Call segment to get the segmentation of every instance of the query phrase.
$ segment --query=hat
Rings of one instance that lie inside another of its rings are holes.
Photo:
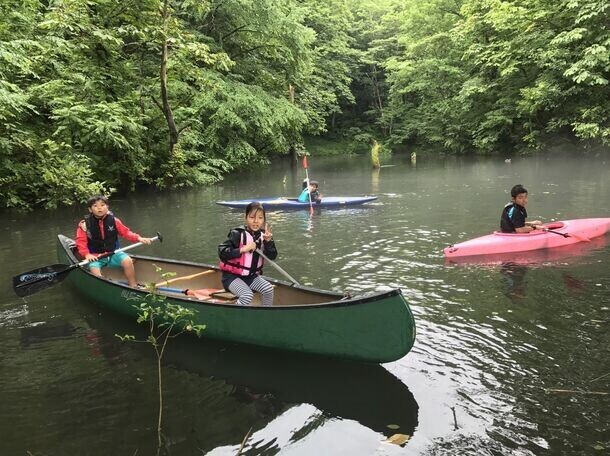
[[[318,181],[314,180],[310,180],[310,185],[314,185],[319,186],[319,185]]]

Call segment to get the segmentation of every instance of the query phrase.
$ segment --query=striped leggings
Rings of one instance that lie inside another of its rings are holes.
[[[252,282],[249,287],[244,281],[239,278],[234,279],[228,286],[230,292],[238,297],[237,305],[250,305],[253,298],[253,291],[259,292],[262,296],[262,304],[265,306],[273,306],[274,290],[272,285],[267,281],[258,275]]]

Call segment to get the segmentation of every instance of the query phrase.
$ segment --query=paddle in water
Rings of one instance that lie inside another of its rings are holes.
[[[18,275],[13,277],[13,289],[17,296],[22,297],[28,296],[50,287],[64,280],[70,272],[77,268],[87,265],[89,261],[85,260],[78,263],[69,265],[65,264],[54,264],[35,269]],[[128,246],[98,256],[98,259],[110,256],[116,253],[130,250],[143,244],[143,242],[138,242]],[[157,233],[157,236],[151,239],[153,241],[162,241],[161,233]]]

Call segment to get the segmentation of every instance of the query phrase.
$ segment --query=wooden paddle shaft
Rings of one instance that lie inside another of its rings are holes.
[[[172,283],[179,281],[192,279],[201,276],[209,274],[216,272],[215,270],[208,270],[202,272],[196,273],[188,276],[184,276],[175,278],[160,282],[156,284],[155,283],[155,287],[160,287]]]

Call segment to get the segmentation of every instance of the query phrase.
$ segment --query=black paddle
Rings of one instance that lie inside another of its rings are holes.
[[[20,297],[28,296],[52,286],[64,280],[68,273],[77,268],[84,266],[90,262],[86,260],[71,265],[63,264],[56,264],[47,266],[23,273],[13,277],[13,288],[16,294]],[[116,253],[126,251],[142,245],[144,242],[138,242],[127,246],[98,256],[98,259],[110,256]],[[153,241],[158,240],[162,243],[162,236],[157,232],[157,236],[151,239]]]
[[[592,241],[589,238],[571,233],[563,233],[549,229],[545,229],[544,231],[560,235],[564,237],[565,238],[573,237],[578,240],[584,242],[588,242]]]

